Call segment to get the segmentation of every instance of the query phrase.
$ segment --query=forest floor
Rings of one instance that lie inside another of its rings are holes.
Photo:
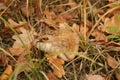
[[[0,80],[120,80],[120,0],[0,0]]]

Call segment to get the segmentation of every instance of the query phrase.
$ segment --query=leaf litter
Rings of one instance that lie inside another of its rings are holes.
[[[119,27],[120,21],[120,9],[119,4],[120,4],[119,0],[100,0],[96,1],[92,0],[90,1],[84,0],[46,0],[42,1],[38,0],[28,1],[20,0],[22,1],[16,0],[11,1],[7,0],[0,0],[0,12],[1,18],[0,23],[1,27],[0,32],[0,47],[4,49],[9,55],[4,54],[0,49],[0,62],[0,66],[5,68],[1,74],[0,80],[7,80],[10,78],[21,80],[31,79],[38,80],[42,79],[56,80],[60,79],[61,80],[115,80],[120,80],[119,66],[120,52],[120,25]],[[86,57],[78,56],[82,54]],[[15,60],[12,59],[14,56]],[[74,53],[80,54],[78,55]]]

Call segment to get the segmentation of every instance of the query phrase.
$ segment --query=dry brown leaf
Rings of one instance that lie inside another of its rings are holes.
[[[23,27],[19,28],[19,30],[23,33],[19,35],[19,36],[25,45],[29,48],[31,46],[31,42],[32,43],[35,41],[34,36],[34,35],[33,31],[29,31],[27,30]],[[18,38],[15,34],[12,38],[16,40],[14,43],[12,47],[15,48],[19,48],[19,46],[23,46],[23,45],[19,38]]]
[[[116,47],[120,47],[120,43],[114,42],[115,41],[110,41],[110,42],[105,45],[107,46],[111,46]]]
[[[79,30],[80,28],[80,36],[82,36],[83,38],[84,32],[84,28],[83,24],[80,24],[79,28],[80,26]],[[86,28],[86,34],[88,34],[88,30],[89,30],[87,26]]]
[[[8,21],[13,27],[14,28],[18,28],[22,26],[23,27],[26,23],[27,22],[22,22],[16,23],[13,19],[9,18]],[[7,26],[5,26],[5,28],[10,28]]]
[[[68,2],[71,8],[73,8],[77,6],[77,2],[76,4],[75,1],[71,0],[68,1],[70,2]]]
[[[22,56],[20,56],[17,60],[16,64],[27,62],[28,62],[27,58],[26,58]]]
[[[0,0],[0,2],[4,3],[7,7],[11,2],[11,0]]]
[[[22,34],[19,34],[20,39],[18,38],[18,36],[15,35],[14,34],[12,38],[15,39],[15,41],[13,45],[12,48],[9,48],[10,53],[14,56],[18,56],[22,54],[23,55],[29,54],[27,53],[26,48],[29,50],[30,50],[31,46],[34,45],[35,42],[35,39],[34,39],[34,34],[31,29],[31,31],[26,30],[24,27],[21,27],[19,29],[22,32]],[[23,43],[24,43],[25,46],[26,46],[26,48],[23,46]],[[22,43],[21,40],[24,42]],[[20,39],[22,39],[20,40]],[[32,44],[33,43],[33,44]]]
[[[32,5],[36,14],[36,15],[39,21],[41,19],[43,15],[42,16],[42,11],[40,7],[42,5],[39,4],[39,0],[34,0],[33,3],[33,5]]]
[[[112,51],[119,52],[120,51],[120,47],[110,46],[106,47],[105,45],[105,49],[109,50],[110,53],[111,51],[114,52]],[[114,53],[113,52],[113,54],[114,54]]]
[[[29,64],[26,63],[29,63],[29,60],[23,56],[19,56],[19,58],[17,59],[16,66],[19,66],[19,64],[23,64],[22,66],[22,69],[19,70],[19,73],[23,72],[23,71],[26,71],[26,72],[31,72],[31,68],[29,67]],[[24,64],[23,63],[24,63]]]
[[[27,17],[30,17],[34,12],[34,8],[28,5],[28,8],[26,4],[22,4],[21,6],[21,10],[23,14]]]
[[[49,80],[57,80],[56,76],[50,71],[48,71],[47,76]]]
[[[18,56],[24,53],[25,53],[25,48],[24,48],[21,46],[18,47],[20,48],[8,48],[8,49],[13,56]]]
[[[108,40],[105,35],[101,32],[96,30],[96,31],[93,32],[92,35],[93,36],[96,38],[94,39],[97,43],[98,44],[102,44],[106,42],[108,42]]]
[[[5,4],[0,2],[0,13],[1,11],[2,10],[6,8],[6,5]]]
[[[88,80],[105,80],[105,78],[100,75],[86,75],[87,79]]]
[[[115,2],[117,0],[107,0],[110,2]]]
[[[56,17],[57,24],[58,23],[62,23],[67,21],[65,20],[70,20],[71,19],[71,15],[67,15],[63,14],[65,15],[60,15]]]
[[[45,11],[44,12],[45,16],[46,14],[46,19],[43,20],[44,22],[50,26],[54,27],[55,29],[56,25],[56,21],[52,19],[54,18],[55,20],[56,16],[54,12],[51,12],[47,10]]]
[[[103,31],[111,34],[120,35],[120,25],[119,27],[120,23],[120,14],[117,14],[115,15],[111,18],[105,18],[104,25],[105,28],[103,28]]]
[[[74,30],[78,33],[80,29],[80,26],[74,23],[72,26],[73,30]]]
[[[65,73],[64,69],[62,65],[64,64],[64,61],[63,60],[58,58],[57,55],[51,55],[53,56],[46,54],[47,59],[50,64],[50,66],[51,66],[53,70],[55,75],[60,78],[64,75],[65,75]]]
[[[120,8],[116,9],[111,12],[111,15],[115,15],[120,13]],[[117,5],[113,5],[114,7],[119,6],[119,4]]]
[[[25,48],[26,45],[27,50],[28,49],[32,48],[31,47],[35,42],[34,35],[36,35],[36,33],[32,27],[29,25],[25,23],[27,22],[21,22],[17,23],[13,20],[12,19],[8,19],[8,22],[14,27],[12,28],[17,27],[17,31],[18,29],[19,33],[22,33],[17,35],[19,36],[15,35],[12,36],[12,37],[15,41],[12,47],[8,49],[13,56],[18,56],[22,54],[25,54],[23,55],[27,54]],[[25,46],[23,46],[23,42],[24,44]],[[26,26],[28,27],[23,27]],[[20,26],[22,27],[19,27]]]
[[[119,0],[107,0],[109,1],[108,4],[108,8],[109,6],[108,11],[111,9],[114,9],[112,8],[119,7],[116,9],[112,10],[109,14],[115,15],[113,14],[119,14],[120,13]]]
[[[65,12],[65,7],[61,6],[54,6],[53,5],[52,10],[54,13],[59,13],[56,15],[61,15],[59,14]]]
[[[20,24],[15,22],[13,19],[9,18],[8,21],[13,27],[20,25]]]
[[[8,59],[7,55],[6,55],[1,52],[0,53],[0,65],[2,66],[6,66],[8,63]]]
[[[34,35],[36,35],[36,33],[33,28],[30,25],[27,25],[27,29],[26,30],[24,26],[26,26],[25,22],[19,22],[19,23],[17,23],[11,19],[8,19],[8,21],[14,28],[15,26],[23,26],[23,27],[20,27],[16,29],[19,29],[20,32],[21,32],[22,34],[19,34],[20,39],[18,38],[18,36],[14,35],[11,37],[16,40],[13,45],[12,48],[18,49],[21,48],[21,46],[23,46],[23,44],[22,44],[21,40],[23,41],[23,42],[27,47],[30,47],[32,42],[34,42]],[[21,40],[20,40],[21,39]]]
[[[118,80],[120,80],[120,73],[118,72],[116,72],[115,75],[117,79]]]
[[[56,52],[60,58],[61,58],[66,61],[70,61],[71,60],[75,58],[73,57],[77,56],[73,53],[73,54],[71,53],[70,55],[70,52],[76,52],[78,51],[79,45],[79,38],[75,31],[76,30],[74,30],[66,24],[62,23],[61,23],[59,27],[60,29],[55,31],[54,34],[48,35],[48,40],[45,40],[47,41],[37,43],[37,48],[39,48],[39,49],[44,51],[48,53]]]
[[[27,24],[25,23],[27,22],[21,22],[17,23],[13,20],[11,19],[12,18],[8,19],[8,21],[12,26],[14,29],[18,30],[18,28],[22,27]],[[11,30],[9,26],[5,24],[5,26],[0,32],[0,34],[4,34],[3,33]]]
[[[0,80],[8,80],[9,77],[12,73],[13,72],[11,64],[10,66],[9,64],[3,73],[0,77]]]
[[[57,27],[59,23],[63,23],[67,21],[68,20],[72,19],[72,15],[70,14],[58,15],[54,14],[56,13],[51,11],[45,10],[47,11],[44,11],[45,16],[46,14],[46,19],[42,20],[50,26],[55,28],[56,29],[57,29],[56,25]]]
[[[116,68],[118,64],[118,63],[113,57],[109,56],[107,58],[108,65],[113,68]]]

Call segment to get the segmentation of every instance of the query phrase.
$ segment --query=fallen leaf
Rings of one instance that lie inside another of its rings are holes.
[[[116,47],[120,47],[120,43],[114,42],[115,41],[111,41],[107,43],[106,46],[111,46]]]
[[[108,0],[108,8],[109,6],[108,10],[109,12],[109,10],[114,8],[117,7],[119,8],[112,10],[109,14],[115,15],[113,14],[119,14],[120,12],[119,1],[117,2],[117,0]],[[116,3],[114,3],[115,1]]]
[[[63,60],[58,58],[57,55],[52,55],[52,56],[48,54],[46,54],[47,59],[50,64],[50,65],[53,70],[55,75],[60,78],[64,75],[65,75],[65,73],[64,69],[62,65],[64,64],[64,61]]]
[[[118,80],[120,80],[120,73],[118,72],[116,72],[115,75],[117,79]]]
[[[75,1],[71,0],[69,0],[68,4],[69,4],[71,8],[73,8],[77,6],[77,3]]]
[[[57,80],[56,76],[50,71],[48,71],[47,74],[48,79],[51,80]]]
[[[23,47],[23,43],[28,47],[31,46],[31,43],[36,41],[34,40],[34,35],[36,35],[36,33],[32,27],[28,24],[26,25],[26,22],[19,22],[19,23],[16,23],[14,20],[11,19],[8,19],[8,21],[13,26],[13,28],[17,26],[22,26],[22,27],[18,27],[17,30],[19,30],[22,33],[18,35],[14,35],[11,37],[16,40],[15,41],[13,45],[12,48],[16,48],[17,49],[17,48],[20,48],[21,49],[21,45]],[[24,26],[27,26],[27,27],[24,27]],[[18,36],[20,36],[18,37]],[[24,42],[22,43],[22,42]],[[22,40],[22,41],[21,41]],[[19,47],[20,46],[20,47]]]
[[[2,66],[6,66],[8,63],[8,59],[7,55],[3,54],[5,53],[0,52],[0,65]]]
[[[13,72],[12,67],[13,66],[9,65],[7,67],[0,77],[0,80],[8,80],[9,77],[12,73]]]
[[[120,26],[119,28],[120,20],[120,14],[117,14],[115,15],[111,18],[105,18],[104,25],[105,29],[104,27],[104,32],[106,32],[110,34],[120,35]]]
[[[27,6],[26,4],[22,4],[21,6],[21,10],[23,14],[27,17],[33,16],[32,15],[34,12],[34,8],[31,6]]]
[[[9,0],[1,0],[1,2],[2,2],[6,5],[8,5],[12,2]]]
[[[3,3],[0,3],[0,14],[2,9],[3,11],[6,7],[7,6]]]
[[[34,40],[34,33],[32,31],[29,31],[24,28],[24,27],[22,27],[18,29],[22,32],[22,34],[19,34],[20,39],[18,38],[18,36],[15,35],[13,35],[13,37],[12,37],[14,39],[17,40],[14,42],[13,46],[12,46],[13,48],[19,48],[19,46],[23,46],[23,43],[29,48],[30,47],[32,42],[36,41]],[[22,43],[21,40],[24,42]],[[20,39],[22,39],[20,40]],[[18,45],[20,45],[18,46]]]
[[[62,23],[61,23],[59,27],[59,30],[55,30],[53,34],[49,35],[48,33],[48,40],[42,42],[38,42],[37,44],[37,48],[39,48],[39,49],[48,53],[56,52],[60,58],[66,61],[70,61],[71,60],[75,58],[73,57],[77,56],[73,53],[73,54],[69,52],[76,52],[77,52],[79,47],[79,38],[77,34],[68,24]]]
[[[27,24],[25,23],[27,22],[21,22],[17,23],[13,20],[10,18],[9,17],[8,21],[12,26],[14,29],[18,30],[18,28],[22,27]],[[5,26],[0,32],[0,34],[4,34],[3,33],[11,30],[9,26],[5,24]]]
[[[24,48],[21,46],[18,47],[20,48],[8,48],[8,49],[13,56],[18,56],[24,53],[25,53],[25,48]]]
[[[15,65],[15,67],[20,66],[21,66],[21,68],[18,73],[18,74],[24,71],[29,72],[31,72],[31,67],[30,69],[28,62],[29,64],[29,60],[26,58],[24,57],[26,56],[19,56]]]
[[[109,56],[107,58],[108,65],[113,68],[116,68],[118,65],[118,63],[113,57]]]
[[[25,23],[27,22],[21,22],[21,21],[18,23],[16,23],[13,19],[9,18],[8,21],[12,26],[13,28],[17,28],[22,27],[27,24]],[[5,28],[9,28],[7,24],[5,27]]]
[[[42,16],[42,11],[40,7],[42,5],[39,5],[39,0],[34,0],[33,3],[33,7],[35,12],[38,19],[39,21],[41,19],[43,15]]]
[[[105,80],[105,78],[100,75],[86,75],[87,79],[88,80]]]
[[[55,29],[56,29],[57,24],[56,23],[56,16],[54,12],[51,12],[47,10],[45,11],[44,12],[45,16],[46,14],[46,18],[42,21],[44,22]]]
[[[106,47],[105,45],[105,49],[108,50],[110,51],[108,52],[112,51],[113,53],[113,51],[118,52],[120,51],[120,47],[110,46]]]
[[[95,39],[94,39],[97,43],[98,44],[102,44],[108,42],[108,40],[106,36],[104,35],[105,34],[99,31],[95,30],[92,34],[93,37],[94,35]]]
[[[79,30],[80,34],[80,37],[81,35],[83,38],[84,33],[84,28],[83,24],[80,24],[79,27],[80,32]],[[87,26],[86,28],[86,34],[88,34],[88,32],[89,28]]]
[[[50,26],[56,29],[58,28],[56,27],[60,25],[57,24],[63,23],[71,19],[72,19],[73,16],[70,14],[68,14],[56,15],[55,12],[46,10],[47,11],[44,11],[45,16],[46,14],[46,18],[42,21],[44,22]]]
[[[115,2],[117,0],[107,0],[110,2]]]
[[[78,33],[80,30],[80,26],[74,23],[72,26],[73,30],[74,30]]]
[[[9,48],[10,53],[14,56],[18,56],[22,54],[23,55],[24,55],[28,54],[28,50],[29,52],[31,48],[35,43],[34,34],[32,31],[31,29],[31,31],[27,30],[23,27],[20,27],[19,29],[22,33],[23,34],[19,34],[19,37],[15,35],[12,36],[12,37],[15,41],[12,47],[13,48]],[[22,44],[22,42],[23,42],[23,43]],[[27,50],[26,51],[26,49],[27,49]]]

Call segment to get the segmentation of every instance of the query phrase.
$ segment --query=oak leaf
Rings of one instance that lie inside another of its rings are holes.
[[[39,48],[39,49],[44,51],[48,53],[56,52],[60,58],[66,61],[70,61],[71,60],[75,58],[73,57],[77,56],[73,53],[69,53],[72,52],[77,52],[79,47],[79,38],[76,32],[71,27],[70,28],[68,24],[62,23],[61,23],[58,30],[55,31],[54,34],[48,35],[48,40],[42,42],[38,42],[37,44],[37,48]]]
[[[64,69],[62,65],[64,64],[64,61],[63,60],[58,58],[57,55],[52,55],[52,56],[48,54],[46,54],[47,59],[50,64],[50,65],[53,70],[55,75],[60,78],[64,75],[65,75],[65,73]]]
[[[23,33],[19,35],[19,37],[17,35],[15,35],[12,38],[16,40],[14,43],[13,46],[12,46],[13,48],[18,48],[19,46],[23,46],[23,44],[22,43],[21,40],[23,41],[23,42],[27,47],[30,47],[31,43],[34,42],[34,35],[33,32],[30,32],[23,27],[22,27],[18,29]],[[22,39],[20,40],[20,39]],[[19,37],[20,37],[20,38]]]
[[[19,33],[17,35],[13,35],[12,37],[15,41],[12,47],[7,49],[9,50],[9,52],[14,56],[20,56],[21,54],[24,55],[29,54],[26,52],[30,51],[31,46],[34,45],[35,41],[34,35],[35,37],[36,33],[32,27],[27,23],[25,22],[21,22],[17,23],[13,20],[12,19],[8,19],[9,24],[11,24],[14,29],[15,30]],[[8,28],[10,28],[6,26],[6,30]],[[29,50],[26,50],[27,49]]]
[[[103,30],[108,33],[111,34],[120,35],[120,25],[119,27],[120,23],[120,14],[117,14],[115,15],[111,18],[105,18],[104,25],[104,26]]]
[[[107,42],[108,42],[108,40],[104,33],[101,32],[97,30],[95,30],[92,34],[93,37],[94,35],[95,39],[94,40],[98,43],[96,44],[101,44]]]

